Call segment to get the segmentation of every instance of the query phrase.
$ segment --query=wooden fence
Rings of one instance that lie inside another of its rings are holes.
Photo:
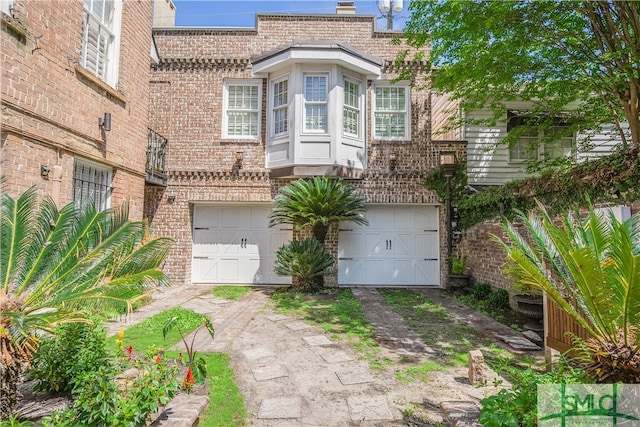
[[[586,340],[588,336],[585,330],[580,326],[574,322],[572,318],[559,308],[551,299],[547,299],[547,328],[546,345],[551,348],[563,353],[568,351],[574,346],[573,339],[573,335]]]

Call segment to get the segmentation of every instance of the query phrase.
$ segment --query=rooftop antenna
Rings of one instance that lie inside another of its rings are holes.
[[[378,0],[378,6],[379,10],[382,14],[387,19],[387,23],[386,30],[393,30],[393,12],[400,13],[403,9],[403,0]]]

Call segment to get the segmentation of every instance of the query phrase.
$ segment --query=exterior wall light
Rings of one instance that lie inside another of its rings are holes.
[[[111,129],[111,113],[106,112],[103,117],[98,118],[98,123],[101,128],[105,131],[110,131]]]

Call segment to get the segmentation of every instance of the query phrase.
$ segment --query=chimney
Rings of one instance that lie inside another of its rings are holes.
[[[356,13],[356,8],[354,4],[354,1],[338,1],[336,9],[336,14],[341,15],[355,15]]]

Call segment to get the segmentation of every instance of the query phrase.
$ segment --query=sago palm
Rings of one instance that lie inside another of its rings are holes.
[[[519,278],[525,284],[544,290],[551,299],[590,335],[586,345],[591,359],[588,370],[599,382],[640,383],[640,279],[640,219],[637,215],[622,224],[615,217],[596,213],[592,207],[584,220],[568,212],[557,225],[540,203],[540,214],[518,212],[526,232],[519,232],[512,223],[504,223],[507,240],[501,241],[509,259],[513,261]]]
[[[315,287],[322,284],[317,279],[329,274],[334,263],[333,259],[327,252],[324,246],[314,237],[310,237],[301,241],[297,240],[293,240],[286,246],[281,247],[276,254],[277,258],[274,268],[274,272],[279,275],[296,277],[298,281],[297,285],[304,291],[319,291]]]
[[[36,188],[32,187],[15,200],[3,193],[0,227],[0,361],[1,365],[0,416],[3,420],[10,414],[17,400],[17,387],[21,373],[38,347],[42,334],[53,333],[56,324],[86,320],[85,312],[100,310],[106,313],[131,309],[131,304],[143,295],[150,286],[166,284],[168,279],[158,268],[165,257],[170,245],[170,239],[157,239],[144,242],[146,228],[143,222],[128,221],[128,209],[126,205],[99,212],[90,204],[79,207],[72,203],[58,210],[49,198],[38,203]]]
[[[352,187],[339,178],[324,176],[296,180],[281,188],[273,202],[275,206],[270,217],[270,226],[285,224],[290,224],[299,229],[305,226],[311,226],[313,234],[320,243],[324,244],[329,225],[336,222],[349,221],[363,225],[368,224],[364,216],[366,210],[363,199],[353,191]]]

